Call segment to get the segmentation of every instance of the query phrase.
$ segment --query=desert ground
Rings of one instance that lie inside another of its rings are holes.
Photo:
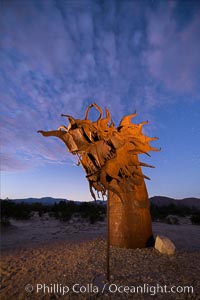
[[[200,268],[200,227],[183,222],[179,225],[173,225],[161,223],[153,223],[154,236],[161,235],[167,236],[176,246],[176,253],[170,256],[164,255],[153,248],[139,249],[122,249],[110,246],[110,281],[106,282],[106,222],[91,224],[76,218],[66,222],[61,222],[46,215],[40,217],[36,215],[28,221],[11,221],[12,225],[1,229],[1,300],[44,299],[196,299],[200,299],[200,284],[199,280]],[[183,292],[184,286],[192,286],[193,292],[189,290]],[[177,292],[169,290],[174,286],[179,287]],[[144,289],[135,292],[134,288],[139,286]],[[163,290],[166,285],[167,293]]]

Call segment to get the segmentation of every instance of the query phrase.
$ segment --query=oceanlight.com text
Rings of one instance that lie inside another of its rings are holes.
[[[53,284],[38,283],[34,286],[28,283],[25,287],[25,292],[29,293],[33,292],[39,294],[55,294],[63,296],[69,293],[80,294],[97,294],[101,293],[102,294],[105,292],[111,294],[148,294],[153,296],[157,294],[193,294],[194,292],[193,286],[183,286],[169,285],[171,286],[157,284],[155,285],[146,284],[138,285],[120,285],[113,283],[105,283],[103,287],[101,288],[97,286],[90,283],[83,285],[76,283],[71,286],[66,285],[57,283]]]

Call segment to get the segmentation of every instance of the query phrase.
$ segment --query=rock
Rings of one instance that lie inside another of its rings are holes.
[[[164,236],[157,236],[156,239],[155,245],[155,249],[157,249],[160,253],[170,255],[174,254],[175,250],[176,249],[174,244],[172,243],[170,239]]]
[[[72,219],[67,222],[70,224],[74,224],[74,220]]]

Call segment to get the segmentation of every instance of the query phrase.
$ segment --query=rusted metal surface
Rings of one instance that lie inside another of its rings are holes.
[[[153,167],[139,161],[138,154],[144,154],[149,155],[148,151],[160,151],[158,149],[151,147],[150,142],[158,138],[148,138],[142,131],[143,126],[149,122],[143,122],[139,124],[134,124],[130,121],[136,116],[136,113],[123,117],[117,128],[111,120],[110,112],[106,107],[106,114],[103,119],[103,111],[97,104],[93,103],[86,108],[85,119],[75,119],[71,116],[67,115],[61,115],[68,118],[69,122],[68,126],[62,125],[57,130],[49,131],[38,131],[44,136],[55,136],[61,139],[65,144],[71,153],[78,156],[78,162],[84,168],[92,197],[96,199],[95,192],[100,193],[104,196],[110,191],[110,229],[111,245],[130,248],[138,248],[145,247],[152,234],[148,196],[144,179],[150,179],[142,173],[141,167]],[[89,111],[93,107],[99,111],[99,118],[94,122],[88,119]]]

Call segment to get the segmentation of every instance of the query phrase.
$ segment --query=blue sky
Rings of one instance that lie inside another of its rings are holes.
[[[164,195],[177,198],[193,196],[200,197],[199,177],[200,173],[200,51],[200,1],[125,1],[89,1],[85,0],[65,1],[2,0],[0,6],[0,69],[1,131],[1,197],[17,198],[51,196],[79,200],[90,200],[91,198],[84,172],[81,168],[76,166],[77,159],[68,152],[62,142],[53,138],[44,138],[36,132],[40,129],[45,130],[55,129],[66,121],[59,115],[63,113],[72,115],[76,118],[82,118],[88,103],[96,102],[104,108],[108,106],[116,126],[123,115],[137,111],[136,123],[149,119],[149,123],[144,129],[148,136],[158,136],[160,140],[152,142],[153,146],[162,148],[161,152],[152,153],[151,157],[140,156],[140,160],[154,165],[156,169],[143,169],[144,173],[152,178],[147,184],[149,195]]]

